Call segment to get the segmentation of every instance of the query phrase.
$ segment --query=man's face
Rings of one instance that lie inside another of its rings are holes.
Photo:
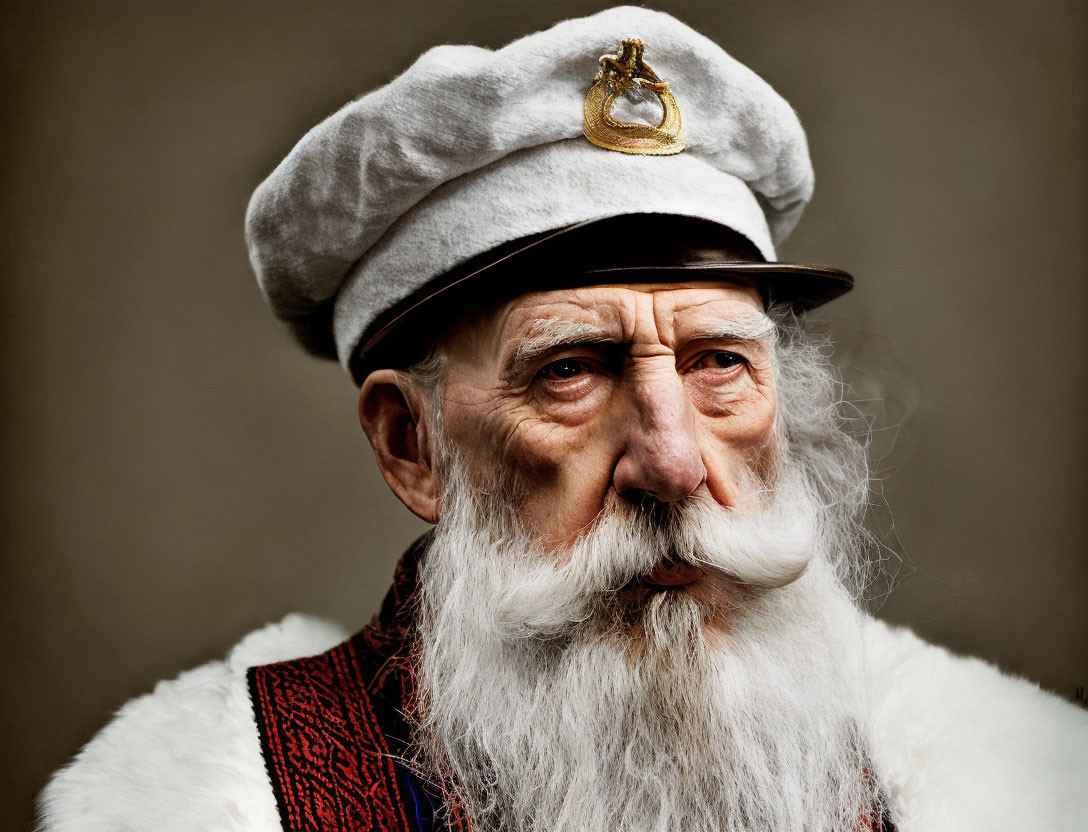
[[[853,550],[854,531],[819,488],[842,464],[816,449],[836,448],[833,426],[816,423],[828,410],[829,373],[799,333],[779,332],[751,288],[729,284],[693,283],[677,285],[612,285],[525,295],[463,326],[447,345],[439,415],[424,430],[440,479],[440,518],[420,568],[417,740],[424,764],[452,785],[480,830],[819,829],[851,828],[876,802],[859,723],[860,653],[857,611],[831,560]],[[387,403],[400,427],[416,409],[398,405],[385,377]],[[775,426],[789,418],[798,426],[798,451]],[[409,460],[417,458],[414,432],[400,446]]]
[[[498,475],[516,481],[523,501],[518,510],[525,524],[551,544],[569,543],[593,522],[613,490],[622,499],[636,502],[648,494],[671,504],[696,493],[727,507],[742,508],[755,495],[751,471],[762,473],[771,462],[776,410],[772,328],[756,288],[732,283],[694,282],[677,284],[624,284],[549,291],[523,295],[457,331],[449,346],[442,407],[446,435],[464,460],[471,475],[486,481]]]

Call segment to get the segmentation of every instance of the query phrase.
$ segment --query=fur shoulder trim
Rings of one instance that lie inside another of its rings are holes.
[[[867,625],[865,639],[872,680],[871,724],[873,761],[884,782],[894,821],[901,832],[961,832],[966,829],[1024,832],[1079,828],[1088,816],[1088,713],[1023,679],[1009,676],[980,659],[957,657],[944,649],[926,643],[908,630],[873,620]]]
[[[295,659],[321,653],[347,639],[351,634],[337,623],[311,615],[292,613],[277,623],[270,624],[247,635],[230,652],[227,661],[234,671],[243,675],[248,667]]]
[[[281,830],[278,811],[265,769],[245,677],[247,666],[318,654],[348,637],[341,627],[317,618],[295,614],[246,636],[224,661],[214,661],[157,685],[153,692],[129,701],[68,765],[55,774],[40,797],[41,832],[144,832],[196,832],[200,830]]]

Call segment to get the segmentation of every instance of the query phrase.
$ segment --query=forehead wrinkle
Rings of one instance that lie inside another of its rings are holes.
[[[628,326],[630,299],[609,299],[603,302],[587,290],[581,290],[586,296],[561,299],[541,299],[537,301],[516,305],[508,311],[499,334],[500,340],[507,346],[518,344],[541,336],[546,337],[548,331],[556,331],[557,325],[584,325],[594,327],[618,342],[625,337]]]

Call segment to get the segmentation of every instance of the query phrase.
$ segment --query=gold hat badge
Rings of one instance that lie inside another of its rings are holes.
[[[643,60],[644,44],[638,39],[624,39],[617,55],[605,55],[600,58],[601,67],[585,99],[583,132],[592,143],[610,150],[639,155],[674,155],[685,149],[680,111],[677,102],[667,86]],[[639,88],[655,93],[663,108],[663,116],[657,126],[616,120],[611,113],[613,102],[620,96],[630,97]]]

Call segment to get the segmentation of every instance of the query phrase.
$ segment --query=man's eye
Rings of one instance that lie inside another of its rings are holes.
[[[567,358],[555,361],[545,366],[540,372],[540,376],[546,379],[559,381],[572,379],[588,371],[586,364],[578,359]]]
[[[726,351],[714,351],[706,354],[699,359],[695,364],[692,369],[729,369],[745,364],[745,359],[741,356],[735,353]]]

